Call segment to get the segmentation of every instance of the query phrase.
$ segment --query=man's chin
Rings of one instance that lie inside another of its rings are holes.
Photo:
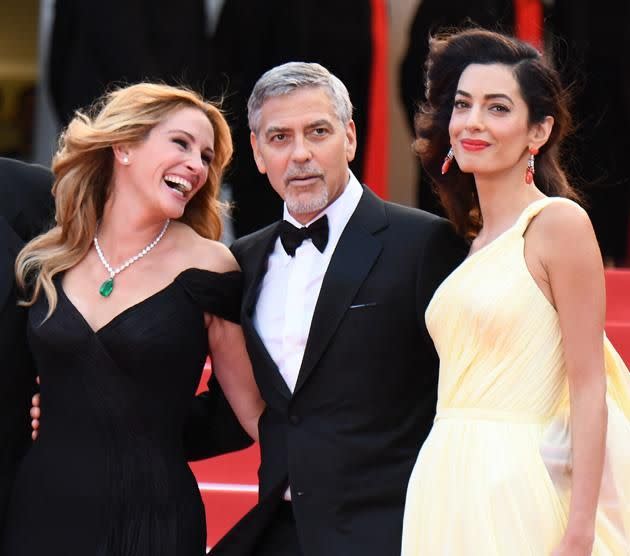
[[[294,198],[288,197],[285,201],[289,212],[293,215],[300,215],[317,213],[326,208],[328,204],[328,197],[327,196],[321,196],[314,198],[304,198],[308,196],[299,196],[302,198]]]

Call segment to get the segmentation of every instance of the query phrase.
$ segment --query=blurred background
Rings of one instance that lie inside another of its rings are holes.
[[[428,34],[442,27],[477,24],[514,33],[537,45],[553,58],[575,95],[573,110],[577,127],[565,161],[575,183],[583,192],[608,266],[628,266],[628,226],[630,175],[624,164],[630,147],[630,39],[625,29],[630,16],[630,3],[607,0],[383,0],[125,0],[1,0],[0,5],[0,155],[49,165],[59,131],[77,109],[85,106],[112,86],[147,79],[190,85],[212,98],[222,98],[234,133],[236,155],[223,192],[235,205],[226,241],[249,232],[277,218],[280,204],[263,177],[259,177],[250,155],[244,105],[255,80],[269,67],[290,60],[320,61],[338,75],[350,89],[359,135],[359,155],[352,168],[359,178],[385,198],[440,213],[429,182],[411,152],[413,111],[422,98],[423,70]]]

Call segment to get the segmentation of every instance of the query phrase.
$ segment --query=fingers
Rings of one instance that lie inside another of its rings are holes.
[[[31,436],[32,440],[36,440],[38,435],[39,423],[39,419],[41,415],[40,404],[40,394],[35,394],[32,398],[32,406],[30,410],[32,433],[31,431]]]
[[[32,429],[31,436],[32,440],[36,440],[38,436],[39,423],[39,419],[32,419],[31,421],[31,425]]]

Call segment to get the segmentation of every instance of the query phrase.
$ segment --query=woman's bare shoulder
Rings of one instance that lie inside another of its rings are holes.
[[[202,237],[188,226],[180,223],[176,223],[175,230],[176,235],[175,244],[180,256],[184,258],[186,262],[185,266],[192,268],[198,268],[215,272],[221,273],[240,270],[239,266],[229,248],[220,242]]]
[[[559,199],[548,204],[531,223],[528,232],[530,239],[539,244],[546,258],[550,261],[567,261],[573,259],[580,259],[587,260],[593,257],[600,258],[597,241],[591,221],[586,211],[578,204],[568,199]]]

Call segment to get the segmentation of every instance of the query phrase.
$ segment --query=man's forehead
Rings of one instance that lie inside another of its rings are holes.
[[[333,103],[325,89],[309,87],[296,90],[286,94],[271,97],[265,100],[261,107],[262,125],[263,129],[279,126],[302,127],[310,125],[318,121],[326,121],[331,124],[340,122]]]

